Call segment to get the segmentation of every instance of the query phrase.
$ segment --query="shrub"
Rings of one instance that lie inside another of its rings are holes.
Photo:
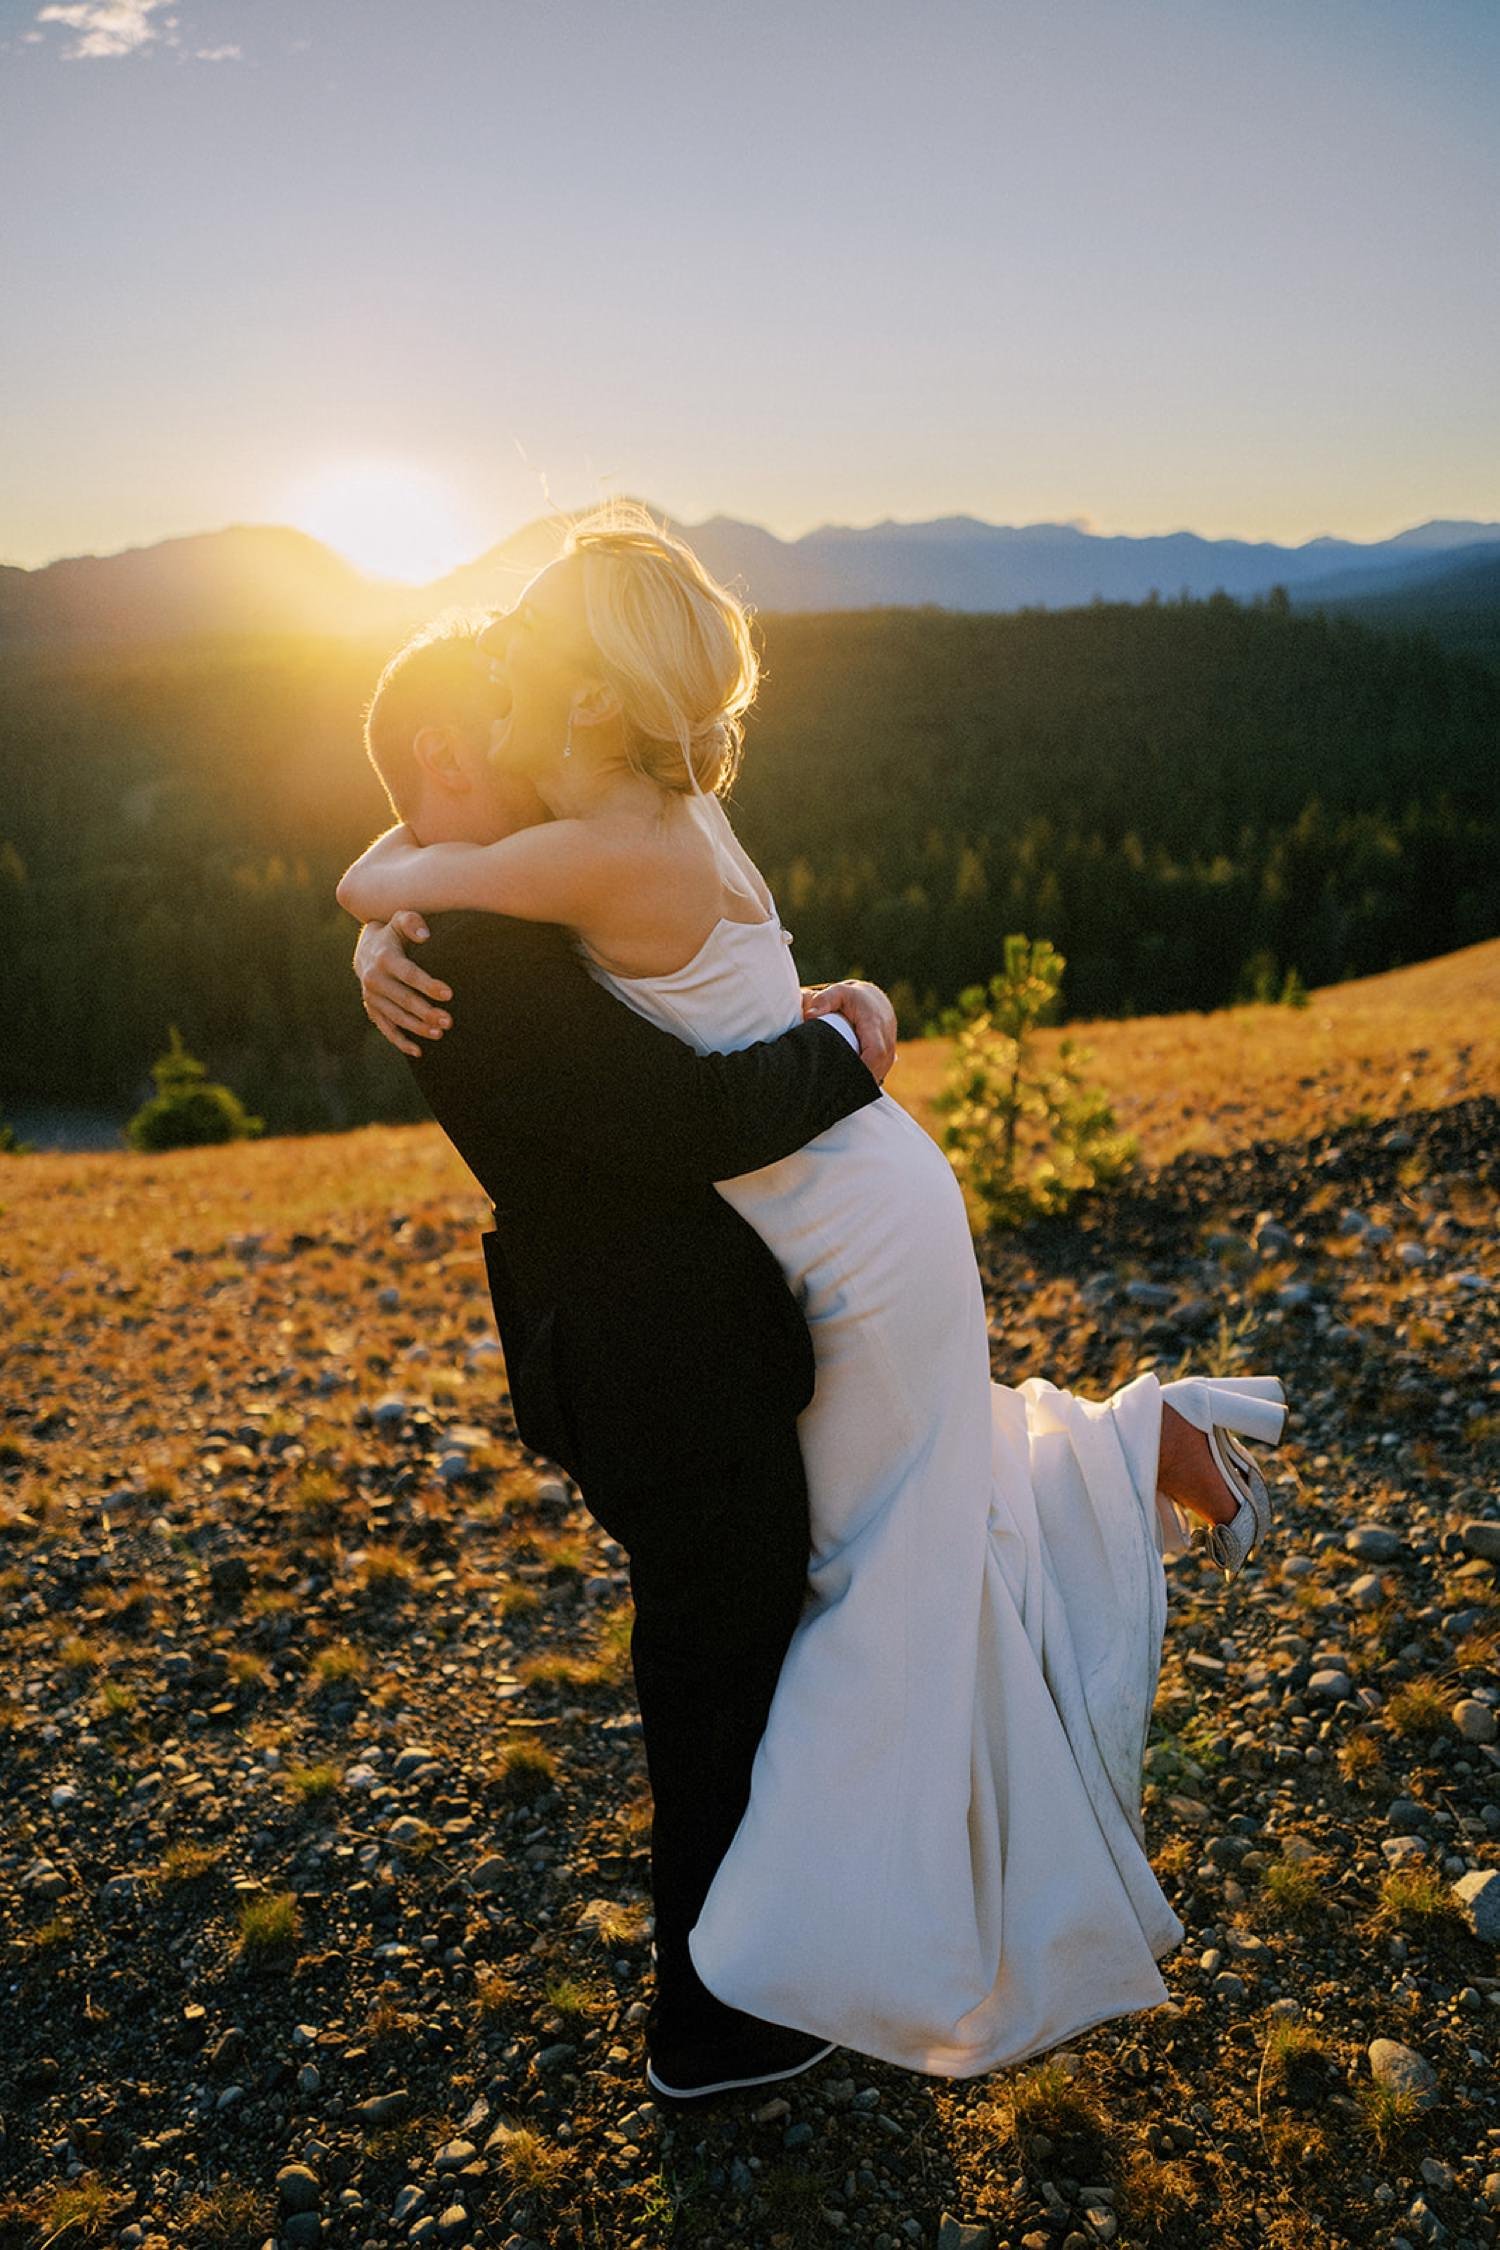
[[[1035,1056],[1034,1030],[1054,1012],[1065,962],[1048,941],[1013,933],[1005,939],[1003,968],[986,987],[970,987],[939,1023],[955,1040],[953,1058],[934,1105],[946,1118],[942,1141],[966,1195],[976,1232],[1066,1210],[1079,1194],[1119,1178],[1139,1154],[1136,1137],[1119,1132],[1106,1094],[1084,1084],[1080,1073],[1088,1054],[1064,1037],[1054,1067],[1048,1068]]]
[[[32,1152],[31,1144],[22,1141],[11,1124],[0,1113],[0,1154],[20,1155]]]
[[[212,1144],[259,1136],[263,1128],[262,1119],[248,1115],[237,1096],[224,1086],[208,1081],[205,1066],[186,1052],[175,1024],[170,1030],[170,1049],[151,1067],[157,1093],[130,1119],[125,1129],[131,1146],[147,1152]]]

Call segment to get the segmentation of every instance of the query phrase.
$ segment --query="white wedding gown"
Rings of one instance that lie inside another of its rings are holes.
[[[1139,1784],[1167,1609],[1163,1554],[1187,1545],[1187,1521],[1155,1492],[1160,1386],[1149,1372],[1097,1403],[1033,1377],[1014,1389],[990,1381],[986,1310],[960,1190],[944,1154],[896,1102],[884,1095],[782,1161],[719,1187],[775,1252],[805,1313],[816,1353],[817,1394],[798,1424],[809,1484],[813,1552],[808,1591],[754,1763],[750,1801],[689,1941],[702,1980],[729,2005],[918,2072],[965,2077],[1042,2052],[1089,2026],[1168,1998],[1157,1964],[1185,1935],[1144,1852]],[[590,972],[640,1012],[703,1051],[735,1049],[786,1030],[802,1016],[789,936],[775,920],[719,923],[688,967],[656,978],[618,975],[589,958]]]

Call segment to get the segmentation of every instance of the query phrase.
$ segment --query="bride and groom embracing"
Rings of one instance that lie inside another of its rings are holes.
[[[925,2073],[970,2077],[1167,1998],[1158,1963],[1185,1935],[1145,1856],[1139,1784],[1167,1612],[1164,1558],[1198,1536],[1229,1578],[1270,1528],[1267,1489],[1240,1435],[1275,1443],[1286,1411],[1276,1377],[1160,1382],[1149,1370],[1098,1402],[1034,1377],[1013,1388],[991,1382],[986,1311],[961,1193],[943,1153],[878,1083],[895,1055],[889,1003],[864,984],[802,992],[774,901],[723,812],[757,671],[745,613],[684,545],[643,516],[614,510],[583,521],[509,612],[420,634],[386,666],[366,720],[367,745],[400,821],[346,872],[337,895],[365,927],[355,956],[372,1020],[408,1055],[426,1100],[495,1207],[483,1247],[520,1438],[573,1476],[592,1515],[628,1554],[634,1609],[631,1650],[651,1792],[656,1988],[646,2024],[647,2078],[657,2094],[686,2101],[795,2075],[839,2045]]]

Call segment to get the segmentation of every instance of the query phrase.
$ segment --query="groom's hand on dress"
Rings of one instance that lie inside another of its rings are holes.
[[[875,1079],[882,1083],[896,1060],[897,1018],[890,1000],[879,987],[861,980],[847,980],[820,988],[803,988],[803,1020],[836,1013],[841,1015],[852,1025],[859,1042],[860,1057]]]
[[[441,1004],[452,999],[450,987],[420,969],[406,954],[406,944],[424,942],[429,934],[423,915],[414,910],[403,910],[386,923],[367,923],[362,927],[352,962],[362,988],[364,1011],[383,1036],[404,1054],[416,1058],[421,1052],[407,1034],[435,1041],[452,1023]]]

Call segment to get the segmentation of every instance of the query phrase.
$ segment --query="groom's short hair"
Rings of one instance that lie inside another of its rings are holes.
[[[455,726],[475,739],[486,732],[496,712],[496,696],[485,661],[477,646],[477,635],[493,620],[489,612],[451,614],[438,618],[412,636],[385,664],[364,717],[365,748],[398,817],[405,817],[419,794],[420,776],[413,753],[414,736],[425,726]]]

